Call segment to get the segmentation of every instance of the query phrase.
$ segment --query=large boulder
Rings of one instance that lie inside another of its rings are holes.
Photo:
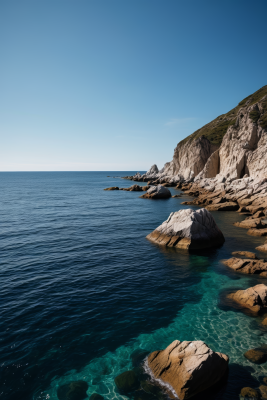
[[[151,186],[147,191],[147,193],[141,196],[142,198],[157,199],[165,199],[171,197],[171,192],[165,187],[161,185],[156,185],[158,186]]]
[[[133,370],[129,370],[131,371],[126,371],[117,376],[114,380],[117,387],[120,393],[125,394],[127,394],[134,391],[134,390],[138,388],[139,384],[138,378],[136,374]]]
[[[204,208],[197,210],[187,209],[178,211],[170,214],[169,218],[165,221],[155,230],[146,237],[153,242],[170,247],[173,247],[185,249],[198,249],[214,247],[222,245],[225,240],[212,215],[205,209]]]
[[[181,341],[175,340],[164,350],[154,352],[149,355],[148,360],[148,365],[155,379],[160,379],[165,383],[171,385],[180,400],[187,399],[208,388],[220,380],[224,375],[228,368],[228,356],[221,353],[213,352],[203,341]]]
[[[263,284],[259,284],[253,287],[252,287],[245,290],[238,290],[237,292],[229,294],[228,297],[230,298],[244,307],[249,309],[256,313],[258,313],[267,309],[267,286]]]

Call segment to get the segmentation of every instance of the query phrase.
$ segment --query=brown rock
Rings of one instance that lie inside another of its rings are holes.
[[[177,195],[173,195],[172,198],[178,198],[182,196],[179,194],[175,194]]]
[[[267,377],[265,377],[264,376],[263,381],[267,386]]]
[[[236,211],[240,213],[244,213],[248,212],[247,208],[244,206],[240,206],[240,208]]]
[[[128,191],[143,191],[143,187],[139,185],[135,184],[133,185],[131,187],[123,189],[125,190]]]
[[[256,364],[261,364],[267,361],[267,346],[266,344],[262,344],[260,347],[248,350],[244,355],[248,360]]]
[[[241,391],[240,396],[246,398],[244,399],[248,399],[252,400],[255,399],[259,399],[260,397],[259,392],[256,391],[256,390],[249,387],[243,387]]]
[[[264,223],[263,225],[260,218],[256,218],[258,219],[245,219],[244,221],[240,222],[235,222],[234,224],[235,226],[247,229],[256,228],[260,228],[264,227]]]
[[[246,207],[247,206],[252,204],[252,200],[250,199],[246,199],[248,198],[240,200],[237,202],[241,205]]]
[[[160,184],[165,187],[172,187],[173,185],[167,182],[165,183]]]
[[[259,284],[255,286],[244,290],[238,290],[237,292],[229,294],[228,297],[232,299],[243,306],[244,307],[248,308],[254,312],[257,313],[266,309],[267,305],[267,287],[263,284]]]
[[[267,263],[263,260],[239,259],[241,258],[239,258],[234,257],[227,260],[224,260],[223,263],[235,271],[247,274],[259,274],[262,276],[266,276],[267,272]]]
[[[103,189],[107,191],[115,190],[119,190],[119,187],[110,187],[108,188]]]
[[[267,243],[264,244],[260,246],[256,247],[256,250],[263,252],[267,252]]]
[[[267,317],[266,317],[261,321],[261,325],[266,326],[267,326]],[[267,384],[267,380],[265,383]],[[265,378],[266,380],[267,378],[267,377]]]
[[[262,228],[264,229],[249,229],[247,233],[252,236],[267,236],[267,228]]]
[[[231,254],[235,257],[240,257],[238,256],[252,259],[258,259],[255,253],[246,251],[236,251]]]
[[[247,206],[247,208],[249,211],[250,212],[253,214],[257,213],[257,212],[262,210],[266,207],[262,206],[258,206],[250,205],[251,206]]]
[[[203,341],[186,341],[182,342],[175,340],[164,350],[154,352],[149,355],[148,360],[148,364],[155,378],[160,379],[172,386],[180,400],[187,399],[208,388],[220,380],[224,375],[228,367],[228,358],[225,354],[213,352]]]
[[[265,217],[265,215],[263,211],[261,211],[263,210],[259,211],[254,214],[253,214],[252,218],[261,218]]]
[[[223,202],[225,203],[216,204],[212,204],[207,206],[206,209],[210,211],[234,211],[238,210],[239,207],[237,203],[231,202]]]
[[[262,385],[258,387],[260,388],[259,389],[262,399],[267,399],[267,386],[263,385]]]

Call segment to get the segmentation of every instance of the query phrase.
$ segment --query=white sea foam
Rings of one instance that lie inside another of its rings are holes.
[[[151,377],[151,381],[154,382],[158,383],[160,386],[167,389],[167,392],[171,392],[175,398],[179,399],[179,398],[176,392],[171,385],[165,382],[161,379],[159,378],[155,378],[155,377],[153,373],[148,364],[148,358],[146,358],[143,364],[144,369],[147,374]]]

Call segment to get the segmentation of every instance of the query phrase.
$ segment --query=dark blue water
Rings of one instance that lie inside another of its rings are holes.
[[[227,386],[217,399],[235,399],[243,386],[256,386],[267,373],[266,365],[256,366],[245,359],[243,353],[248,349],[267,342],[266,332],[259,325],[260,319],[249,316],[224,304],[222,293],[232,288],[243,288],[265,281],[261,278],[244,276],[233,272],[219,262],[230,256],[232,250],[254,250],[264,239],[248,236],[245,230],[233,227],[232,223],[245,218],[235,213],[213,213],[227,240],[222,248],[198,254],[158,247],[144,238],[166,219],[171,212],[179,210],[187,197],[153,201],[139,198],[140,192],[102,191],[106,187],[116,185],[122,187],[130,186],[132,182],[107,176],[124,176],[130,172],[63,172],[39,173],[0,173],[1,264],[0,269],[1,304],[0,325],[1,354],[0,399],[57,399],[56,391],[59,385],[81,378],[89,383],[88,395],[94,392],[102,394],[106,399],[123,398],[116,391],[113,380],[117,374],[131,368],[130,353],[139,348],[151,351],[165,347],[174,340],[203,340],[214,350],[227,353],[230,357],[230,372]]]

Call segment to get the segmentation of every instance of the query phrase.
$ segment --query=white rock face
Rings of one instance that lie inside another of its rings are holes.
[[[178,211],[170,214],[169,218],[165,221],[154,231],[146,237],[152,241],[167,246],[188,249],[199,249],[218,246],[223,244],[225,240],[223,235],[210,212],[203,208],[198,210],[187,209]]]
[[[183,176],[185,180],[193,178],[200,173],[203,169],[207,161],[211,155],[218,147],[218,146],[211,144],[208,139],[202,136],[197,139],[192,141],[188,140],[185,144],[179,143],[175,149],[173,159],[168,168],[164,170],[164,173],[168,175],[169,174],[175,175],[179,174]]]
[[[242,178],[246,175],[254,179],[265,178],[267,175],[267,164],[266,160],[267,148],[267,132],[259,125],[253,122],[250,117],[250,113],[254,111],[259,112],[262,108],[263,101],[266,101],[265,96],[261,101],[251,106],[248,105],[240,109],[238,113],[236,124],[229,127],[224,137],[219,150],[219,157],[217,171],[216,168],[208,168],[209,164],[217,164],[211,156],[202,172],[195,179],[212,178],[218,174],[222,177],[232,180]]]
[[[160,232],[170,236],[178,235],[182,237],[191,238],[207,237],[208,238],[212,235],[216,235],[216,233],[220,232],[213,217],[210,212],[203,208],[198,210],[186,209],[171,213],[168,219],[159,226],[156,230],[160,231]]]
[[[159,172],[158,168],[156,164],[154,164],[154,166],[153,164],[149,170],[148,170],[146,174],[149,176],[159,173]]]

